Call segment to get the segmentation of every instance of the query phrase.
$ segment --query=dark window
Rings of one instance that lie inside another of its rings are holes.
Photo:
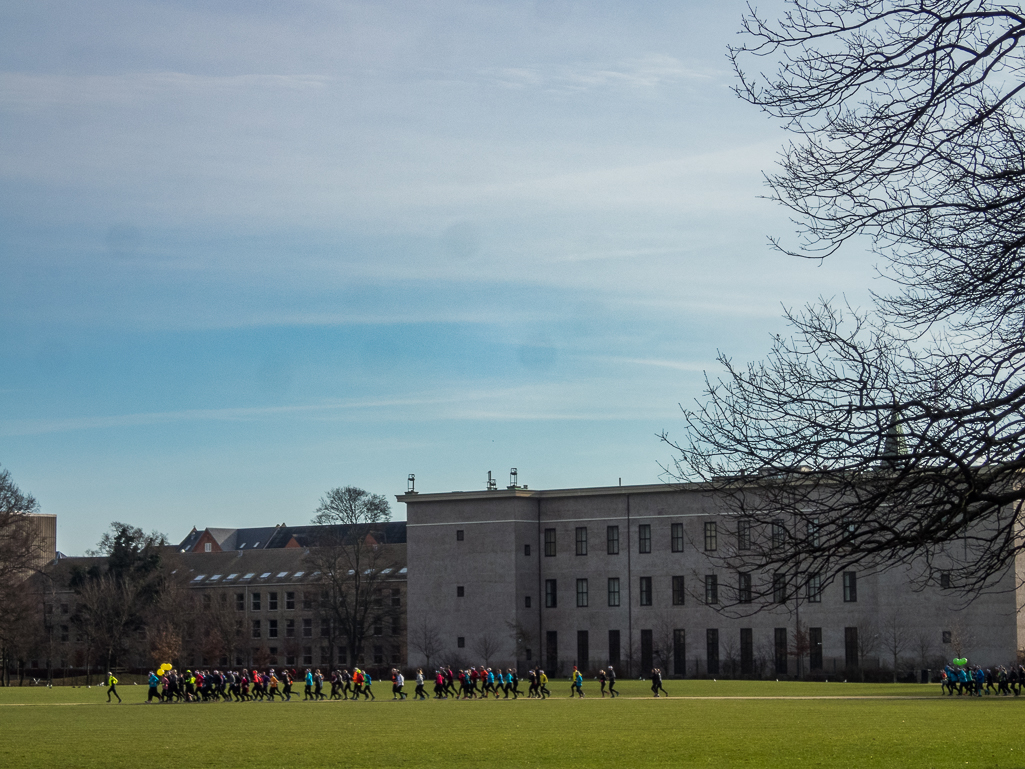
[[[639,588],[639,602],[641,606],[652,606],[652,577],[640,577]]]
[[[208,593],[203,593],[202,598],[202,603],[205,608],[209,608],[212,603],[212,596]],[[50,609],[50,606],[48,604],[45,608],[48,613]]]
[[[295,638],[295,619],[285,619],[285,634],[286,638]]]
[[[951,587],[951,576],[949,572],[940,572],[940,588],[947,589]]]
[[[813,627],[808,629],[809,653],[811,670],[822,670],[823,664],[822,627]]]
[[[775,673],[778,675],[786,675],[788,672],[787,628],[774,628]]]
[[[646,676],[649,674],[654,665],[653,654],[653,632],[649,629],[642,629],[640,632],[640,646],[641,658],[640,662],[642,674]]]
[[[742,675],[751,675],[754,671],[753,632],[752,628],[740,628],[740,671]]]
[[[391,591],[391,605],[394,607],[401,607],[401,590],[398,588],[392,588]]]
[[[276,619],[268,620],[268,638],[278,638],[278,622]]]
[[[384,651],[383,646],[373,646],[373,653],[374,663],[379,665],[384,663]]]
[[[337,650],[337,657],[339,664],[343,665],[347,665],[347,648],[343,646],[339,646]]]
[[[254,638],[261,638],[261,620],[251,620],[251,636]]]
[[[544,532],[544,552],[546,557],[554,557],[556,554],[556,529],[552,528],[547,528]]]
[[[586,671],[589,667],[589,634],[587,630],[577,630],[577,657],[576,664],[581,671]]]
[[[457,597],[464,597],[465,593],[464,590],[464,586],[459,585],[461,586],[457,586]]]
[[[620,660],[620,630],[609,630],[608,634],[609,640],[608,644],[609,648],[609,663],[613,665],[619,664]]]
[[[787,599],[787,591],[786,576],[781,573],[775,573],[773,576],[773,601],[776,603],[785,603]]]
[[[61,642],[69,642],[70,633],[69,632],[69,625],[60,625],[60,638]]]
[[[524,547],[524,556],[530,556],[531,554],[531,548],[530,544],[525,544]]]
[[[704,523],[704,551],[713,551],[717,550],[717,523],[714,521]]]
[[[750,573],[742,572],[738,574],[738,603],[752,603],[752,579]]]
[[[706,629],[706,670],[709,675],[718,675],[720,671],[719,668],[719,634],[718,629]]]
[[[743,550],[751,549],[751,521],[746,519],[740,519],[738,522],[738,549]]]
[[[303,625],[303,638],[310,638],[313,636],[312,619],[308,618],[302,619]]]
[[[671,526],[671,548],[672,552],[683,552],[684,548],[684,540],[683,523],[673,523]]]
[[[320,624],[320,637],[330,637],[330,619],[326,618],[322,618]],[[375,634],[380,635],[380,632]]]
[[[308,666],[313,664],[313,658],[312,647],[303,647],[303,664]]]
[[[772,522],[771,527],[771,532],[772,548],[781,548],[785,544],[786,538],[786,529],[782,519],[777,519]]]
[[[858,632],[858,627],[845,627],[845,658],[846,666],[850,668],[855,668],[859,666]]]
[[[550,630],[546,632],[546,665],[547,669],[553,672],[553,675],[557,673],[559,667],[558,652],[558,636],[557,631]]]
[[[685,585],[684,576],[672,576],[672,601],[673,605],[684,605],[685,601]]]
[[[554,579],[545,580],[545,604],[546,608],[557,608],[557,581]]]
[[[821,576],[818,574],[813,574],[809,576],[807,583],[807,601],[811,603],[816,603],[821,602],[821,595],[822,591],[821,582]]]
[[[646,554],[651,552],[651,528],[650,524],[640,524],[638,527],[638,552],[642,554]]]
[[[608,605],[611,607],[616,607],[620,606],[620,582],[619,578],[608,578]]]
[[[259,592],[251,593],[251,611],[259,611],[261,608],[261,595]]]
[[[575,554],[578,556],[587,556],[587,527],[576,527],[575,532]]]
[[[383,625],[374,625],[372,629],[372,635],[378,637],[383,635]]]
[[[278,611],[278,592],[268,592],[268,610],[273,611]]]
[[[615,554],[619,554],[619,526],[607,526],[607,553],[611,555]]]
[[[576,579],[576,607],[588,607],[588,579]]]
[[[456,540],[459,541],[464,541],[464,530],[456,530]]]
[[[465,648],[465,637],[457,637],[457,648]]]
[[[686,673],[686,651],[685,630],[681,629],[673,629],[673,675],[684,676]]]
[[[525,608],[531,608],[531,596],[525,596]]]
[[[809,545],[812,547],[820,547],[820,529],[818,519],[812,519],[807,522],[807,533]]]
[[[843,581],[843,590],[844,602],[857,602],[857,576],[855,572],[844,572],[842,577]]]
[[[712,605],[718,604],[718,592],[717,575],[705,575],[705,604]]]
[[[286,610],[295,610],[295,592],[286,592],[285,597],[285,606]]]
[[[313,604],[312,593],[304,591],[302,601],[302,610],[310,610],[313,608]]]
[[[952,643],[952,631],[944,630],[942,633],[942,644],[948,644]]]

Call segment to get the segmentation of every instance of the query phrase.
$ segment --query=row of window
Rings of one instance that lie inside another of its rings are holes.
[[[275,619],[265,620],[253,619],[250,624],[251,638],[262,638],[266,627],[266,638],[279,638],[279,621]],[[302,619],[301,632],[303,638],[312,638],[314,634],[313,619]],[[284,638],[295,638],[297,629],[295,619],[286,619],[284,627]],[[331,637],[331,627],[329,618],[320,619],[319,628],[319,637]],[[397,622],[392,622],[389,633],[393,636],[401,636],[401,625]],[[372,635],[381,637],[384,633],[383,625],[374,625],[372,629]],[[239,619],[236,623],[236,634],[241,635],[243,628],[243,621]]]
[[[704,575],[704,603],[713,605],[720,604],[718,575]],[[739,603],[751,603],[753,599],[752,580],[750,573],[739,573],[738,579],[737,599]],[[641,576],[638,585],[639,605],[644,606],[653,606],[653,577]],[[843,602],[857,602],[857,576],[855,572],[843,572]],[[617,577],[609,577],[607,581],[607,606],[616,607],[621,606],[621,580]],[[671,576],[671,596],[673,605],[685,605],[685,576]],[[580,608],[589,607],[589,580],[585,578],[576,579],[576,606]],[[558,585],[556,579],[545,579],[545,608],[558,608]],[[813,575],[807,580],[805,600],[816,603],[821,601],[821,578]],[[778,603],[785,603],[788,597],[787,585],[782,575],[775,575],[773,582],[773,600]],[[463,597],[465,593],[463,586],[457,586],[457,597]],[[531,596],[526,596],[524,608],[531,608]]]
[[[303,592],[301,599],[301,609],[307,611],[315,609],[317,604],[317,592]],[[263,594],[259,592],[249,592],[251,611],[261,611],[263,606]],[[267,592],[267,611],[279,611],[279,593],[275,591]],[[284,608],[286,610],[296,610],[296,593],[292,591],[284,592]],[[234,594],[235,607],[236,611],[245,611],[246,603],[246,593],[238,592]],[[397,587],[390,590],[390,602],[393,607],[401,607],[401,591]],[[384,602],[384,597],[377,594],[374,598],[374,605],[381,606]],[[210,593],[205,593],[203,597],[204,604],[209,606],[212,598]],[[329,599],[329,594],[325,592],[320,592],[321,603],[326,603]],[[221,594],[222,603],[226,601],[226,594]]]

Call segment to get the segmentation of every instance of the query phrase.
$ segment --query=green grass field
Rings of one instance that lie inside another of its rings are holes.
[[[377,702],[206,703],[144,706],[145,686],[118,686],[125,703],[107,705],[104,688],[0,687],[0,732],[4,737],[2,767],[135,767],[151,763],[161,767],[217,767],[462,766],[527,767],[653,766],[766,767],[1025,767],[1025,698],[942,698],[938,686],[779,682],[666,681],[671,698],[653,699],[645,682],[619,681],[622,698],[601,700],[595,683],[585,684],[586,700],[569,700],[569,682],[552,683],[553,700],[392,702],[389,685],[376,684]]]

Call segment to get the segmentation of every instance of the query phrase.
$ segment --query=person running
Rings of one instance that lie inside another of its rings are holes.
[[[314,699],[313,692],[313,673],[308,667],[305,674],[305,686],[304,701]]]
[[[397,671],[394,686],[394,693],[398,694],[400,700],[405,700],[407,696],[403,689],[405,681],[404,677],[401,671]]]
[[[609,665],[608,670],[608,676],[609,692],[611,697],[614,698],[620,694],[615,690],[616,677],[614,669],[612,665]]]
[[[122,701],[116,690],[116,686],[118,681],[110,671],[108,671],[106,682],[108,687],[107,694],[108,699],[107,702],[111,703],[111,695],[116,696],[120,704]]]
[[[551,691],[547,688],[548,678],[543,669],[539,669],[539,692],[542,699],[546,699],[549,696],[551,696]]]
[[[416,677],[416,687],[414,695],[415,699],[426,700],[426,695],[424,689],[424,683],[425,681],[422,669],[418,669]]]
[[[150,671],[148,677],[149,690],[146,702],[148,705],[155,697],[159,702],[161,698],[157,688],[160,684],[160,680],[153,671]]]
[[[602,698],[604,698],[606,693],[607,679],[605,670],[601,669],[599,672],[598,679],[600,686],[600,690]]]
[[[516,672],[516,669],[507,669],[507,679],[508,683],[507,690],[512,691],[514,699],[518,699],[520,692],[518,688],[519,683],[519,679]]]
[[[364,700],[371,699],[376,700],[376,696],[372,693],[372,675],[368,672],[364,672],[363,677],[364,675],[363,688]]]
[[[655,697],[659,697],[659,691],[660,691],[668,696],[668,693],[662,685],[662,677],[660,669],[656,668],[652,670],[652,690]]]

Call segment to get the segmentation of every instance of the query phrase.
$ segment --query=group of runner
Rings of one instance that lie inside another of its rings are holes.
[[[976,665],[959,665],[947,664],[941,673],[941,690],[948,696],[958,695],[979,696],[994,694],[1000,696],[1018,696],[1025,685],[1025,665],[1012,665],[1009,670],[1002,666],[984,669]]]

